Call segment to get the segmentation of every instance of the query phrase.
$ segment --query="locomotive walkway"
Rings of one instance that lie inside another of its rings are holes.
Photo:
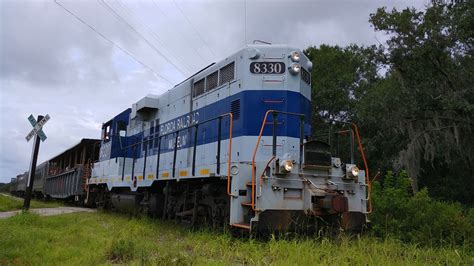
[[[79,212],[95,212],[98,210],[94,209],[87,208],[73,207],[59,207],[55,208],[42,208],[30,209],[30,212],[35,213],[41,216],[50,216],[64,214]],[[15,215],[22,212],[22,210],[18,210],[14,211],[0,212],[0,219],[7,218]]]

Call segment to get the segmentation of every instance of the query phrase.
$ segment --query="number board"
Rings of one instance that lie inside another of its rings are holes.
[[[285,73],[285,63],[281,62],[254,62],[250,64],[250,72],[254,74],[281,74]]]

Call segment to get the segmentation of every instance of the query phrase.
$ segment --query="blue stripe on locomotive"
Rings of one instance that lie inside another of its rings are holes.
[[[238,118],[234,117],[233,124],[233,138],[241,136],[258,136],[263,120],[266,111],[272,109],[305,114],[304,132],[305,136],[309,136],[311,131],[310,123],[311,109],[311,101],[298,92],[281,90],[246,90],[201,108],[193,111],[193,113],[199,112],[199,121],[210,119],[222,114],[230,112],[230,108],[231,102],[240,99],[240,114]],[[144,151],[147,146],[148,150],[147,156],[156,155],[158,152],[158,147],[159,125],[155,128],[148,129],[149,137],[143,138],[144,132],[128,137],[122,137],[122,147],[129,147],[133,144],[143,141],[147,141],[147,145],[137,145],[137,149],[129,148],[124,150],[120,148],[119,138],[115,133],[112,139],[113,144],[110,158],[121,157],[132,157],[135,152],[135,158],[144,157]],[[277,118],[278,127],[277,132],[277,136],[299,137],[300,132],[299,121],[299,117],[279,114]],[[217,129],[218,127],[218,121],[214,120],[207,123],[199,125],[198,132],[197,145],[207,144],[217,141],[218,137]],[[188,148],[194,146],[194,134],[195,128],[182,130],[179,134],[180,139],[186,138],[186,143],[178,144],[178,149]],[[176,134],[171,134],[162,138],[161,143],[161,153],[169,152],[173,150],[169,145],[170,141],[175,145]],[[224,117],[222,121],[222,140],[228,139],[229,135],[229,121],[228,117]],[[264,136],[272,136],[272,114],[267,119],[267,125],[263,133]],[[187,114],[171,120],[172,122],[181,118],[186,118]]]

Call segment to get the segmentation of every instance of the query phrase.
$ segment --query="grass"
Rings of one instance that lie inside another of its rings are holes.
[[[474,251],[461,248],[426,248],[415,245],[407,245],[394,240],[383,241],[367,236],[351,239],[342,236],[335,239],[320,238],[259,241],[252,239],[235,239],[226,233],[203,231],[190,231],[171,223],[143,218],[135,218],[113,213],[79,213],[56,216],[42,217],[29,213],[17,215],[7,219],[0,220],[0,264],[94,265],[99,264],[152,264],[167,265],[171,264],[222,265],[236,264],[309,265],[321,264],[326,265],[333,264],[352,265],[356,264],[393,265],[448,264],[446,265],[474,264]]]
[[[8,195],[0,194],[0,212],[8,211],[19,210],[23,208],[23,203],[24,203],[23,199],[14,197]],[[30,208],[47,208],[58,207],[63,206],[63,204],[59,202],[51,201],[47,201],[49,202],[37,200],[32,199],[30,203]]]

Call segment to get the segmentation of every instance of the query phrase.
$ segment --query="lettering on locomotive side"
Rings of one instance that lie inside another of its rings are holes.
[[[177,139],[177,144],[176,144],[178,149],[179,149],[186,146],[187,140],[187,135],[182,135],[184,136],[178,136]],[[174,149],[175,145],[175,138],[168,140],[168,148],[170,149]]]
[[[191,126],[197,124],[199,121],[199,112],[194,112],[182,117],[178,118],[165,123],[160,126],[160,135],[162,135]]]

